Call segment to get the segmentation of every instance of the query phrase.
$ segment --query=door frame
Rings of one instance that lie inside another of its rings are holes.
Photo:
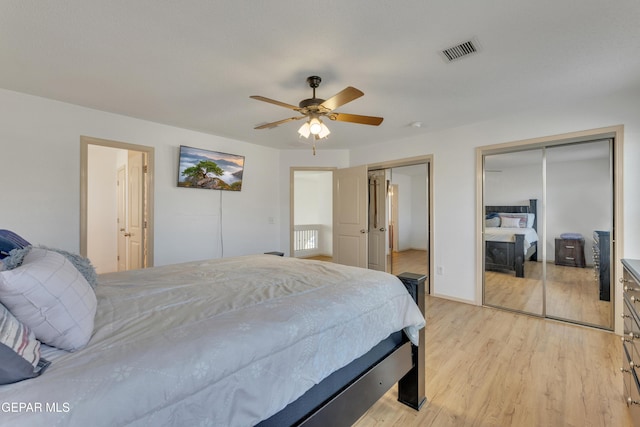
[[[88,145],[96,145],[120,149],[136,151],[146,153],[147,164],[146,183],[146,199],[142,201],[145,205],[147,217],[145,247],[146,251],[147,267],[152,267],[154,264],[154,147],[140,145],[85,136],[80,136],[80,254],[87,257],[88,239],[87,227],[88,221]]]
[[[482,231],[484,218],[483,197],[483,184],[484,180],[483,159],[485,155],[495,154],[575,143],[586,142],[598,139],[613,138],[613,215],[612,240],[613,251],[611,266],[614,270],[612,275],[613,299],[613,314],[614,331],[617,335],[622,333],[623,319],[615,314],[622,313],[622,292],[619,280],[622,276],[623,238],[623,151],[624,128],[623,124],[606,127],[504,143],[478,147],[476,149],[476,293],[475,304],[481,306],[483,302],[484,248]]]

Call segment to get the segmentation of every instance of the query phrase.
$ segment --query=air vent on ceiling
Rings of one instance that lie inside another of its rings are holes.
[[[478,44],[476,40],[470,40],[465,42],[441,51],[442,55],[448,63],[474,53],[478,52]]]

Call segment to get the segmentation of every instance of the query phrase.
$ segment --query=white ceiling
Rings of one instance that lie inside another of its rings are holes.
[[[253,130],[255,126],[297,115],[294,111],[248,98],[252,95],[260,95],[294,105],[312,94],[304,79],[315,74],[324,79],[316,94],[325,100],[349,85],[361,89],[366,95],[336,110],[345,113],[380,116],[386,120],[378,127],[329,121],[330,139],[319,144],[319,148],[353,148],[407,137],[424,132],[476,122],[525,110],[567,103],[586,102],[591,96],[640,89],[640,0],[498,0],[482,1],[454,0],[350,1],[258,0],[190,0],[174,1],[142,0],[3,0],[0,4],[0,87],[120,114],[214,134],[275,148],[306,148],[295,132],[300,122],[287,123],[270,130]],[[481,52],[447,64],[438,52],[472,38],[478,40]],[[408,125],[414,121],[422,122],[420,129]]]

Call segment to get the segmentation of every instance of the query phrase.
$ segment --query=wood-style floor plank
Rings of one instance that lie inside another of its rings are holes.
[[[599,297],[599,282],[595,280],[593,270],[589,268],[579,268],[556,265],[552,263],[546,263],[546,281],[543,287],[543,263],[529,261],[525,262],[525,278],[518,278],[512,273],[508,273],[489,271],[485,271],[485,304],[541,315],[543,310],[543,293],[546,292],[546,312],[547,316],[598,326],[607,329],[613,330],[612,303],[608,301],[602,301]]]
[[[435,426],[439,427],[542,426],[616,426],[623,427],[632,426],[622,389],[622,375],[619,370],[622,359],[622,349],[619,337],[613,333],[515,313],[427,296],[426,359],[426,387],[428,401],[421,411],[417,412],[397,402],[396,389],[391,390],[356,423],[355,427],[416,427]]]

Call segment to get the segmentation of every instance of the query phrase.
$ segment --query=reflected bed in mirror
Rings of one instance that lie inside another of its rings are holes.
[[[485,270],[492,271],[502,271],[515,272],[516,277],[525,277],[525,260],[537,261],[537,244],[538,240],[537,227],[537,199],[530,199],[528,205],[485,206]]]

